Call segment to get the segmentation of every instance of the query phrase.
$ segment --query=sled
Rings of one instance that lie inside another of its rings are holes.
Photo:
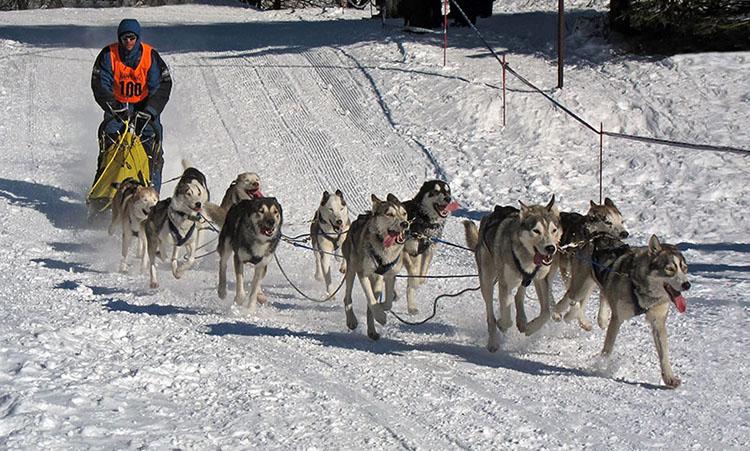
[[[147,187],[151,184],[150,169],[150,160],[141,139],[142,132],[149,117],[138,112],[135,117],[123,120],[124,129],[103,152],[99,161],[98,176],[88,194],[86,201],[90,220],[109,209],[118,185],[127,178],[132,178]],[[136,132],[135,123],[144,124],[140,128],[140,132]],[[101,142],[105,143],[106,136]]]

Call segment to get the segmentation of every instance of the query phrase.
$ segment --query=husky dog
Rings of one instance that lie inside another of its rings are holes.
[[[227,213],[232,206],[245,199],[250,199],[264,197],[260,189],[261,181],[259,175],[253,172],[245,172],[239,174],[235,180],[231,182],[224,196],[220,205],[209,203],[206,204],[206,210],[213,221],[221,228],[225,220]]]
[[[120,264],[120,272],[126,273],[128,270],[127,259],[132,237],[138,237],[137,257],[142,259],[142,272],[146,269],[143,263],[146,247],[146,238],[144,223],[149,213],[159,200],[159,195],[153,186],[145,186],[140,182],[132,178],[128,177],[116,186],[117,190],[112,202],[112,219],[108,231],[110,235],[114,235],[116,227],[120,226],[122,230],[122,258]]]
[[[662,378],[667,387],[676,388],[681,384],[680,379],[673,374],[668,355],[666,319],[671,301],[680,313],[686,311],[686,302],[681,293],[691,287],[687,274],[688,269],[684,257],[675,246],[660,242],[656,236],[652,234],[647,247],[632,248],[611,235],[598,235],[591,242],[591,260],[585,262],[580,260],[574,263],[571,285],[565,296],[572,303],[581,301],[590,291],[590,284],[597,284],[602,292],[599,311],[599,325],[604,327],[608,325],[602,354],[606,356],[611,354],[621,323],[644,312],[651,327],[661,368]]]
[[[402,251],[408,224],[406,211],[397,197],[390,193],[384,202],[373,194],[371,198],[372,202],[372,210],[359,216],[352,224],[342,247],[343,255],[347,265],[345,280],[346,288],[344,303],[348,329],[354,330],[358,324],[352,305],[352,290],[355,277],[358,277],[366,298],[367,306],[367,336],[374,340],[380,339],[375,327],[375,320],[383,326],[386,322],[385,311],[389,310],[396,296],[395,289],[395,279],[402,266]],[[385,281],[385,299],[383,304],[377,303]]]
[[[424,183],[415,197],[403,203],[410,223],[407,235],[408,239],[404,245],[403,261],[409,276],[407,283],[407,306],[409,314],[418,314],[415,297],[416,288],[423,284],[431,263],[436,245],[433,240],[441,237],[446,218],[459,205],[452,201],[451,191],[448,183],[438,180],[432,180]]]
[[[351,223],[347,206],[343,193],[337,189],[332,196],[328,191],[324,191],[320,205],[315,214],[310,227],[310,235],[312,247],[315,251],[316,266],[315,279],[320,280],[325,280],[327,294],[331,295],[334,290],[331,274],[331,266],[332,254],[339,250],[346,238]],[[341,273],[346,273],[346,261],[343,259],[339,269]]]
[[[625,239],[629,236],[623,224],[622,214],[611,199],[607,197],[601,205],[591,201],[589,210],[585,216],[572,212],[561,212],[560,216],[563,233],[560,244],[564,251],[557,253],[556,262],[567,289],[570,285],[571,271],[576,259],[588,261],[590,257],[591,246],[586,245],[593,237],[602,234],[607,234],[613,237]],[[582,303],[571,305],[563,300],[556,304],[552,317],[557,321],[561,319],[565,309],[569,308],[565,317],[566,321],[578,320],[580,327],[590,332],[592,326],[585,316],[585,304],[589,297],[590,293],[583,297]],[[570,250],[565,251],[566,247],[570,247]]]
[[[559,213],[554,205],[554,195],[546,206],[537,205],[527,206],[521,202],[521,208],[519,212],[513,207],[496,207],[494,212],[481,219],[479,231],[473,221],[464,221],[467,245],[475,251],[482,295],[485,301],[489,337],[487,347],[492,353],[499,349],[498,330],[507,331],[513,323],[511,316],[511,295],[513,290],[517,289],[515,296],[517,328],[528,335],[537,331],[550,318],[549,307],[552,298],[550,269],[562,232],[560,225]],[[527,324],[523,305],[525,290],[533,281],[541,307],[540,315]],[[494,285],[497,281],[501,308],[500,323],[495,317],[493,305]]]
[[[267,267],[271,260],[281,237],[281,229],[283,222],[283,215],[281,206],[275,198],[267,197],[242,200],[229,209],[224,225],[221,230],[217,250],[219,254],[219,273],[218,296],[224,300],[227,294],[226,281],[227,260],[233,255],[236,286],[234,302],[239,305],[244,305],[247,297],[244,285],[244,263],[251,263],[255,268],[247,304],[252,313],[257,307],[258,299],[261,289],[261,283],[267,271]]]
[[[184,171],[175,188],[173,196],[157,203],[150,212],[145,224],[148,250],[147,254],[150,264],[150,287],[155,289],[159,286],[156,270],[156,255],[164,259],[167,254],[167,246],[172,245],[171,260],[172,273],[177,280],[192,266],[195,260],[195,251],[199,244],[200,229],[198,222],[202,220],[203,208],[210,198],[205,177],[201,172],[190,165],[187,161],[183,160]],[[188,258],[187,262],[178,265],[179,249],[186,247]]]

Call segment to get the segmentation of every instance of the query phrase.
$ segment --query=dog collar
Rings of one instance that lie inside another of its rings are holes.
[[[528,287],[531,283],[538,271],[540,266],[536,266],[532,273],[527,273],[523,268],[513,249],[511,249],[512,256],[517,270],[521,273],[522,277],[522,287]]]

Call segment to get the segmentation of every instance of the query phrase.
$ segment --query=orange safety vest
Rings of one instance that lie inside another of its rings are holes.
[[[145,99],[149,95],[148,84],[148,72],[151,66],[152,47],[148,44],[142,43],[142,55],[138,66],[134,69],[126,65],[120,58],[117,43],[113,43],[109,47],[112,64],[114,79],[114,97],[118,102],[127,103],[137,103]]]

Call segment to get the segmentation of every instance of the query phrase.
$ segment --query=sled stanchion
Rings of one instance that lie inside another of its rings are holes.
[[[604,158],[604,123],[599,121],[599,204],[603,203],[602,202],[602,166]]]
[[[504,128],[506,125],[506,57],[503,53],[502,60],[502,123]]]

